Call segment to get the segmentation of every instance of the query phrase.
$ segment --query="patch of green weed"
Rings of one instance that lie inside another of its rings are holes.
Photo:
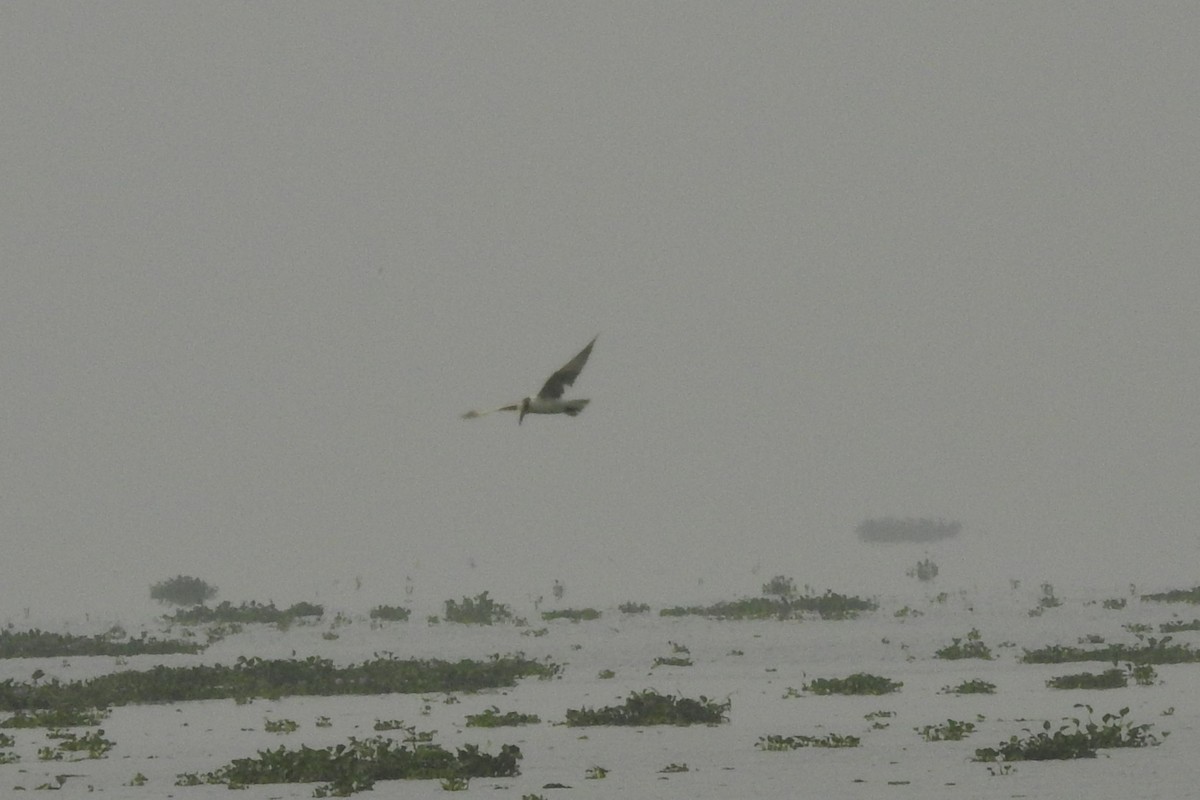
[[[233,667],[218,664],[183,667],[156,666],[146,671],[124,671],[75,682],[32,685],[8,680],[0,681],[0,709],[19,710],[38,708],[103,708],[116,705],[214,699],[263,697],[272,698],[297,695],[356,695],[472,691],[513,685],[521,677],[551,678],[562,669],[557,664],[529,660],[520,655],[494,656],[485,661],[404,660],[382,656],[356,665],[337,667],[331,660],[316,658],[281,660],[239,657]]]
[[[466,727],[492,727],[515,726],[540,723],[540,716],[513,711],[501,714],[497,706],[493,705],[480,714],[466,715]]]
[[[369,613],[369,618],[382,621],[394,621],[403,622],[408,621],[411,615],[411,610],[401,606],[379,605],[372,608]]]
[[[996,688],[995,684],[979,679],[973,679],[964,681],[955,687],[946,686],[942,688],[941,692],[947,694],[991,694],[995,693]]]
[[[821,748],[844,748],[859,747],[861,738],[851,735],[842,735],[834,733],[830,733],[820,737],[801,735],[788,736],[778,735],[771,735],[760,737],[756,745],[759,749],[770,752],[786,751],[812,747]]]
[[[450,600],[445,601],[445,610],[444,617],[446,621],[464,624],[491,625],[499,623],[515,621],[510,607],[506,604],[498,603],[488,596],[489,592],[485,591],[473,598],[464,597],[461,602]]]
[[[1025,737],[1014,735],[994,748],[981,748],[977,750],[975,760],[984,762],[1036,760],[1060,760],[1095,757],[1099,749],[1125,747],[1142,747],[1159,745],[1162,739],[1150,732],[1151,724],[1135,725],[1127,719],[1128,707],[1121,709],[1117,715],[1105,713],[1098,724],[1092,720],[1093,710],[1090,705],[1076,704],[1075,708],[1085,708],[1089,714],[1086,723],[1077,718],[1064,719],[1064,724],[1052,732],[1052,722],[1044,721],[1041,731],[1035,732],[1028,728],[1024,729]]]
[[[899,690],[903,686],[902,682],[893,681],[886,678],[865,673],[857,673],[844,678],[817,678],[803,685],[804,691],[819,695],[879,695],[891,693]]]
[[[204,650],[204,645],[174,640],[160,640],[143,634],[140,638],[120,641],[126,637],[123,630],[115,629],[107,633],[93,636],[76,636],[68,634],[52,633],[39,630],[17,631],[6,629],[0,631],[0,658],[53,658],[83,656],[107,656],[124,657],[136,655],[195,654]]]
[[[571,726],[615,725],[620,726],[665,725],[717,724],[727,721],[730,702],[719,703],[702,696],[697,699],[658,694],[654,689],[631,693],[623,705],[592,709],[569,709],[566,714],[566,725]]]
[[[472,777],[511,777],[519,774],[518,762],[523,755],[516,745],[503,745],[496,756],[481,751],[474,745],[465,745],[453,753],[437,744],[423,743],[410,746],[385,737],[375,737],[367,740],[350,739],[349,743],[319,749],[303,746],[295,751],[282,746],[275,750],[259,751],[257,757],[238,759],[203,776],[181,774],[175,785],[223,784],[232,789],[261,784],[329,782],[315,791],[316,797],[343,796],[372,788],[377,781],[404,779],[468,779]]]
[[[1145,594],[1141,595],[1142,602],[1160,602],[1200,604],[1200,585],[1191,589],[1185,590],[1172,590],[1160,593]]]
[[[541,614],[543,620],[548,621],[558,619],[566,619],[574,622],[595,620],[600,618],[601,614],[598,610],[591,608],[586,608],[582,609],[567,609],[548,611]]]
[[[276,608],[273,602],[263,605],[254,601],[244,602],[238,606],[234,606],[228,601],[224,601],[218,605],[211,608],[204,605],[197,605],[188,609],[182,609],[171,615],[165,615],[164,619],[171,623],[183,625],[199,625],[217,623],[259,624],[272,624],[286,626],[302,618],[320,618],[325,611],[322,606],[304,602],[297,603],[285,609]]]
[[[926,742],[947,741],[959,741],[965,738],[975,730],[975,724],[971,722],[949,719],[944,723],[913,728]]]
[[[953,660],[972,658],[990,660],[992,656],[989,647],[984,643],[978,630],[973,628],[966,636],[965,644],[961,638],[952,638],[952,644],[935,651],[935,657],[940,659]]]

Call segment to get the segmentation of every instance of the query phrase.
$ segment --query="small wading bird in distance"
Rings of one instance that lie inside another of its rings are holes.
[[[583,350],[550,377],[536,396],[526,397],[519,403],[485,411],[468,411],[461,416],[465,419],[472,419],[497,411],[519,411],[518,424],[522,422],[526,414],[556,414],[563,413],[573,417],[580,413],[589,404],[589,399],[562,399],[565,388],[572,385],[582,370],[588,359],[597,337],[595,337]]]

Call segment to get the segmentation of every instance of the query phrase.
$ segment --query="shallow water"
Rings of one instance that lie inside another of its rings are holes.
[[[515,799],[527,794],[577,798],[992,798],[996,797],[1185,798],[1199,785],[1200,664],[1159,665],[1157,685],[1102,691],[1062,691],[1045,687],[1050,676],[1106,669],[1106,662],[1029,666],[1018,662],[1022,649],[1075,643],[1092,633],[1112,642],[1136,643],[1124,625],[1199,616],[1195,606],[1142,603],[1132,598],[1124,610],[1105,610],[1099,601],[1114,595],[1059,590],[1065,605],[1030,617],[1039,593],[1026,588],[984,593],[951,591],[939,602],[940,586],[913,583],[909,591],[880,599],[881,609],[847,621],[728,621],[624,614],[607,607],[598,621],[532,623],[548,632],[535,638],[512,626],[477,627],[417,620],[374,626],[360,613],[326,640],[336,608],[327,608],[323,622],[282,630],[254,625],[195,656],[0,660],[0,679],[26,680],[38,668],[50,679],[76,680],[121,669],[145,669],[154,664],[231,663],[240,655],[282,658],[320,655],[348,665],[387,651],[400,657],[475,658],[516,651],[565,665],[559,680],[526,679],[514,688],[466,695],[446,704],[444,695],[286,698],[239,705],[229,700],[114,708],[102,727],[117,746],[102,760],[39,762],[35,751],[46,743],[44,730],[15,730],[20,763],[0,766],[0,789],[32,788],[67,774],[60,797],[82,796],[91,790],[112,797],[229,797],[224,786],[175,787],[180,772],[203,773],[266,748],[330,745],[371,736],[375,719],[399,719],[437,734],[434,740],[448,747],[472,742],[493,753],[503,744],[519,744],[524,755],[520,777],[472,780],[468,792]],[[1097,759],[1017,764],[1009,775],[972,760],[976,748],[993,746],[1024,729],[1082,714],[1077,703],[1092,704],[1098,716],[1129,706],[1131,720],[1171,733],[1160,747],[1102,751]],[[648,690],[731,701],[728,723],[713,727],[569,728],[561,724],[568,709],[620,704],[631,691]],[[879,697],[784,697],[815,677],[841,677],[863,671],[904,682],[900,692]],[[767,734],[823,736],[831,732],[862,737],[859,748],[763,752],[754,743]],[[465,728],[465,717],[492,707],[540,715],[540,725],[493,729]],[[995,656],[992,660],[937,660],[935,651],[976,628]],[[961,742],[925,742],[913,729],[949,719],[976,722],[976,731]],[[446,797],[438,781],[378,782],[371,797]],[[239,798],[311,798],[314,785],[268,785],[248,788]],[[940,690],[974,677],[997,684],[996,695],[952,696]],[[654,657],[675,655],[673,643],[687,647],[692,667],[653,667]],[[164,631],[160,618],[121,620],[130,633]],[[263,732],[264,719],[295,719],[300,729],[288,735]],[[865,714],[891,710],[886,729],[874,729]],[[1200,633],[1184,632],[1173,641],[1200,644]],[[602,780],[585,777],[595,765],[609,770]],[[137,772],[147,776],[146,787],[126,786]],[[669,764],[688,764],[688,772],[663,774]],[[516,612],[536,621],[535,609],[516,607]],[[74,633],[102,624],[78,621]],[[320,716],[330,717],[331,728],[313,725]],[[548,783],[565,783],[571,790],[542,788]]]

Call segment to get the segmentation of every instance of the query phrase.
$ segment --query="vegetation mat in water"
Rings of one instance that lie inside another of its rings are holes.
[[[303,746],[295,751],[282,746],[275,750],[259,751],[256,758],[241,758],[203,776],[189,773],[178,776],[177,785],[224,784],[233,789],[259,784],[328,782],[328,786],[318,787],[316,797],[340,796],[371,789],[376,781],[406,779],[468,779],[472,777],[511,777],[519,774],[518,762],[523,756],[518,746],[504,744],[496,755],[481,752],[477,746],[468,744],[452,753],[438,744],[428,743],[399,744],[394,739],[379,736],[364,740],[351,739],[349,743],[319,749]]]
[[[494,656],[485,661],[400,660],[393,657],[381,657],[355,665],[338,668],[331,660],[316,658],[281,660],[239,657],[234,666],[202,665],[187,667],[157,666],[147,671],[125,671],[76,682],[63,683],[56,680],[41,684],[18,683],[10,679],[0,682],[0,711],[58,707],[95,708],[132,704],[232,698],[243,699],[258,697],[275,698],[294,695],[362,695],[396,693],[467,692],[514,685],[519,678],[530,676],[550,678],[562,668],[553,663],[532,661],[520,655]]]
[[[125,632],[115,629],[109,633],[92,636],[80,636],[47,632],[35,629],[27,631],[0,630],[0,658],[30,658],[100,656],[124,657],[137,655],[194,654],[203,651],[203,645],[175,640],[161,640],[143,635],[142,638],[122,641]]]

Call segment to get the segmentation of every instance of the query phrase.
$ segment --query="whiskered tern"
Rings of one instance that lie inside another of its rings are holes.
[[[572,359],[549,378],[536,396],[526,397],[518,403],[484,411],[468,411],[461,416],[465,419],[475,418],[497,411],[517,411],[519,425],[526,414],[566,414],[573,417],[580,413],[589,403],[589,399],[563,399],[564,390],[573,384],[587,362],[597,337],[596,337]]]

